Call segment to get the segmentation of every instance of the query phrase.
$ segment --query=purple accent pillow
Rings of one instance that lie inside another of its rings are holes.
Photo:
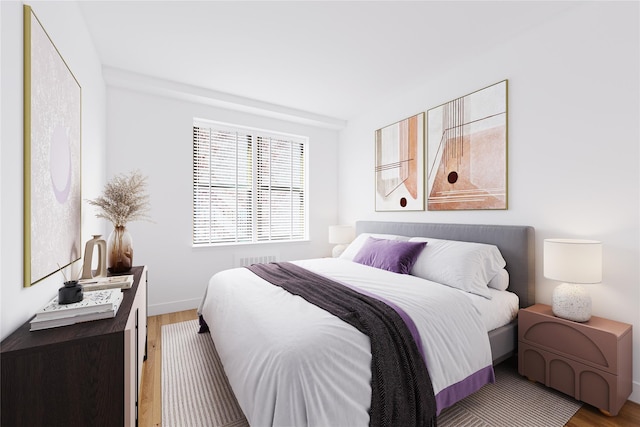
[[[409,274],[419,255],[426,245],[427,242],[414,242],[380,239],[369,237],[360,250],[354,257],[352,261],[362,264],[402,274]]]

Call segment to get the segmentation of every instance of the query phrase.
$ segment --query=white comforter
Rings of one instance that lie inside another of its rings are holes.
[[[336,317],[277,286],[272,285],[242,267],[217,273],[211,279],[199,311],[208,324],[229,381],[240,405],[251,426],[365,426],[369,424],[371,347],[368,337]],[[487,333],[478,313],[469,299],[462,297],[457,290],[409,275],[402,275],[366,266],[342,259],[325,258],[293,262],[304,268],[380,296],[396,304],[411,317],[419,332],[435,394],[492,364],[491,353]]]

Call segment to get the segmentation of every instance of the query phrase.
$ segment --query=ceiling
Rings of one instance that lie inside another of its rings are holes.
[[[80,1],[80,8],[101,60],[104,66],[306,112],[344,120],[352,118],[369,105],[394,96],[455,65],[462,58],[504,43],[574,6],[576,2],[504,1],[277,1]]]

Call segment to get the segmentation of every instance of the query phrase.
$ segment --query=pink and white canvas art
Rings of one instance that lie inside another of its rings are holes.
[[[427,200],[428,210],[462,210],[507,209],[507,79],[496,84],[431,109],[427,113]]]
[[[424,113],[420,113],[414,116],[375,131],[375,145],[376,149],[375,164],[376,189],[375,194],[375,211],[409,211],[424,210]]]

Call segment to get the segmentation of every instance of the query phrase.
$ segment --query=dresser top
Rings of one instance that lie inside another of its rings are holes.
[[[138,266],[131,269],[127,274],[134,274],[134,282],[131,288],[123,290],[123,300],[114,318],[84,322],[66,326],[35,331],[30,331],[30,320],[26,322],[10,335],[4,339],[0,345],[0,353],[5,354],[16,351],[28,351],[32,348],[85,338],[114,333],[121,333],[125,329],[127,321],[139,284],[145,266]]]

